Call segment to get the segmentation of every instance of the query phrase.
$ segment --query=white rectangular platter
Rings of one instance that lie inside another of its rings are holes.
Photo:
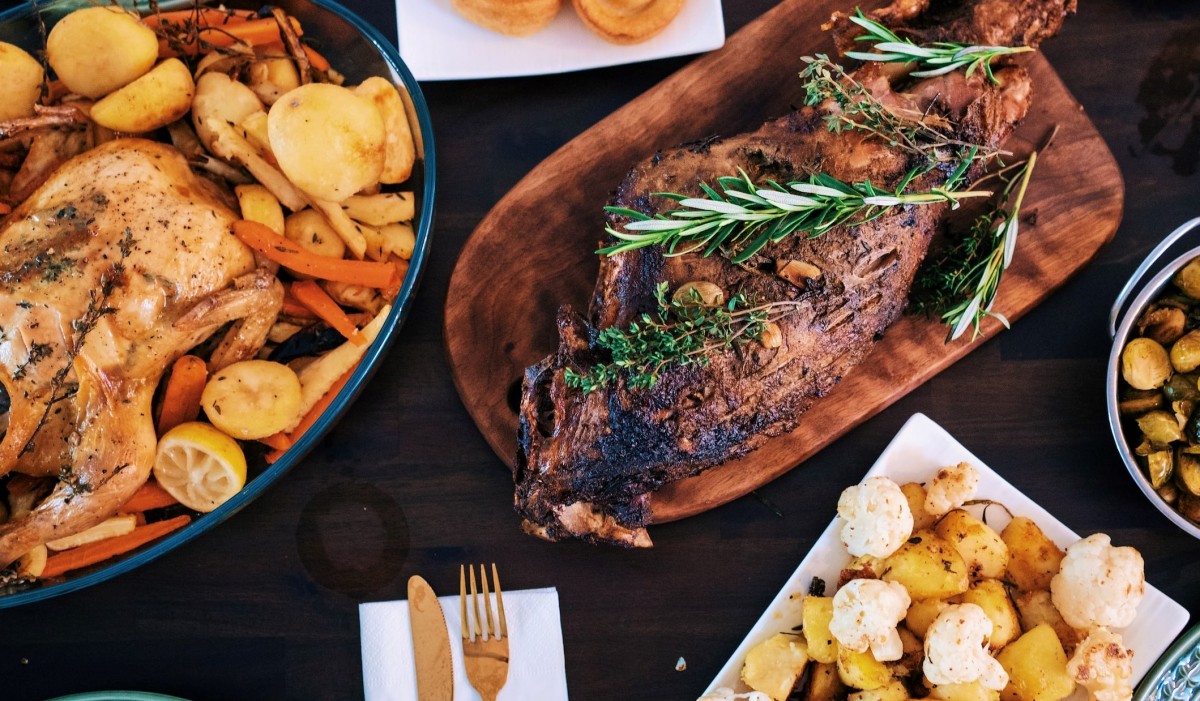
[[[886,476],[901,484],[913,481],[926,482],[942,467],[967,461],[979,470],[980,482],[976,498],[993,500],[1004,504],[1013,515],[1029,517],[1061,547],[1066,548],[1081,537],[1028,498],[972,454],[940,426],[919,412],[910,418],[863,477]],[[799,624],[801,602],[814,576],[822,578],[832,587],[850,558],[838,537],[843,520],[836,516],[705,692],[709,693],[722,687],[744,692],[749,690],[740,682],[740,671],[747,652],[755,645],[776,633],[790,631]],[[1125,645],[1133,650],[1133,683],[1135,687],[1187,623],[1188,611],[1148,583],[1134,623],[1121,631]],[[1006,526],[1009,518],[1002,508],[989,508],[986,522],[998,531]],[[1071,701],[1083,701],[1087,694],[1078,688]],[[980,517],[983,507],[970,507]]]

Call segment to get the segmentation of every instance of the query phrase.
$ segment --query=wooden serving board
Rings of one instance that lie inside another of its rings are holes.
[[[723,49],[699,58],[559,149],[520,181],[481,222],[463,249],[450,283],[445,312],[445,336],[453,378],[465,406],[496,453],[510,466],[516,456],[516,405],[523,371],[556,349],[555,312],[563,302],[585,310],[599,266],[594,251],[602,235],[602,205],[632,165],[657,151],[717,134],[730,135],[752,129],[802,103],[799,56],[832,50],[831,40],[819,27],[836,10],[850,6],[835,0],[787,0],[730,38]],[[1088,263],[1115,232],[1123,212],[1124,185],[1112,153],[1041,53],[1026,61],[1036,91],[1031,112],[1006,147],[1021,156],[1039,145],[1056,124],[1059,130],[1051,148],[1040,155],[1023,210],[1036,213],[1036,225],[1023,225],[1014,261],[1004,278],[995,309],[1013,321],[1022,316]],[[668,486],[652,497],[652,521],[661,523],[697,514],[742,496],[781,475],[979,346],[985,339],[944,343],[947,328],[935,321],[906,315],[891,326],[870,356],[803,416],[798,427],[745,457]],[[1004,328],[991,319],[984,327],[988,338]]]

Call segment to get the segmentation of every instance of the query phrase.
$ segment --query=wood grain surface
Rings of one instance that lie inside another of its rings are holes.
[[[521,180],[480,223],[463,249],[452,277],[445,309],[445,337],[452,375],[464,404],[496,454],[511,465],[516,453],[515,389],[526,369],[556,348],[555,313],[561,303],[585,309],[599,268],[594,250],[603,235],[601,207],[632,165],[660,148],[755,128],[801,102],[798,55],[830,51],[830,40],[819,26],[841,3],[788,0],[738,32],[722,49],[695,61],[562,147]],[[1006,147],[1020,156],[1028,153],[1058,127],[1051,147],[1042,154],[1024,206],[1037,223],[1023,226],[1014,263],[1004,278],[995,310],[1014,322],[1087,264],[1116,231],[1123,211],[1125,184],[1104,141],[1044,57],[1039,54],[1026,62],[1036,90],[1031,111]],[[747,456],[663,488],[651,500],[653,522],[666,522],[700,513],[744,495],[783,474],[978,347],[985,339],[945,343],[945,327],[927,318],[907,316],[895,323],[865,361],[804,415],[795,431],[775,438]],[[991,319],[984,327],[989,337],[1004,328]]]

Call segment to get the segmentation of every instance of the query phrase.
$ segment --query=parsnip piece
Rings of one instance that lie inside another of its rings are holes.
[[[218,120],[224,125],[241,123],[246,117],[254,113],[263,111],[263,105],[256,95],[246,86],[221,72],[204,73],[196,82],[196,92],[192,107],[192,121],[199,139],[204,145],[215,153],[214,146],[216,134],[207,122],[212,119]]]
[[[335,382],[361,359],[382,328],[391,310],[391,305],[387,305],[360,331],[369,343],[360,346],[348,341],[305,366],[298,373],[301,385],[301,398],[300,417],[305,414],[328,392]],[[294,423],[287,431],[296,428]]]
[[[294,211],[304,209],[307,204],[305,197],[283,174],[272,166],[255,151],[251,145],[228,124],[218,119],[210,118],[205,125],[213,134],[215,139],[209,147],[218,157],[241,164],[288,209]]]
[[[235,189],[243,219],[263,224],[277,233],[284,234],[285,230],[285,220],[281,205],[278,200],[272,193],[260,184],[238,185]]]
[[[133,531],[137,524],[137,517],[131,513],[111,517],[92,527],[75,534],[47,542],[46,545],[50,550],[59,551],[70,549],[109,538],[126,534]]]
[[[321,212],[335,232],[339,235],[357,259],[363,259],[367,250],[367,241],[363,231],[342,209],[336,202],[310,198],[309,200],[314,208]]]
[[[391,223],[411,221],[414,217],[415,211],[414,195],[410,191],[401,193],[382,193],[371,195],[355,195],[344,200],[341,205],[349,217],[357,221],[373,226],[383,226]]]

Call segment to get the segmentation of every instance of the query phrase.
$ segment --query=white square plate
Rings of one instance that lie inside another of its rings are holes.
[[[1014,515],[1029,517],[1061,547],[1068,547],[1080,537],[981,462],[941,427],[919,412],[908,420],[864,477],[886,476],[901,484],[912,481],[926,482],[941,467],[968,461],[981,473],[977,497],[1002,502]],[[814,576],[822,578],[832,587],[836,583],[840,570],[851,559],[838,538],[842,519],[835,517],[761,617],[705,692],[723,687],[743,691],[749,691],[740,681],[741,664],[750,648],[776,633],[789,631],[800,622],[801,601]],[[1120,631],[1126,646],[1134,650],[1132,683],[1135,687],[1187,623],[1189,612],[1148,583],[1134,624]],[[1007,525],[1008,516],[1000,509],[991,509],[987,515],[988,524],[999,530]],[[1078,688],[1071,701],[1086,699],[1086,693]],[[830,504],[829,511],[835,511],[836,505]],[[978,517],[982,508],[974,507]]]
[[[399,52],[417,80],[457,80],[551,74],[700,53],[721,47],[725,39],[721,0],[687,0],[678,16],[663,32],[647,41],[631,45],[612,44],[595,35],[582,24],[568,1],[550,25],[533,36],[512,37],[499,34],[475,25],[457,13],[448,0],[396,0]]]

